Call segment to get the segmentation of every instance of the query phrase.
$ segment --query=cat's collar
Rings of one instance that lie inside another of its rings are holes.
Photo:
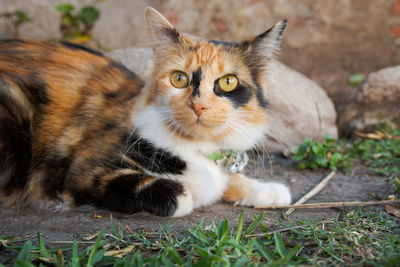
[[[220,150],[218,151],[217,151],[207,155],[207,159],[208,158],[212,160],[218,165],[222,164],[226,166],[228,174],[242,173],[249,160],[247,153],[243,151],[225,150]]]

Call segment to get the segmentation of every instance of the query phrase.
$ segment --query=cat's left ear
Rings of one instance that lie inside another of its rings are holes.
[[[147,7],[145,11],[145,15],[146,27],[149,34],[152,42],[153,48],[163,47],[165,48],[169,46],[178,44],[180,41],[180,34],[166,18],[159,12],[153,8]]]
[[[248,50],[250,50],[250,52],[253,56],[267,60],[267,61],[279,50],[282,39],[282,34],[287,24],[287,20],[285,19],[275,25],[265,32],[257,36],[244,41],[238,45]]]

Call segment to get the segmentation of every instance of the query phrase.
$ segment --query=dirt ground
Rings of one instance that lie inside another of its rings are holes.
[[[41,232],[45,241],[51,245],[51,241],[60,240],[64,241],[79,240],[86,236],[98,232],[102,227],[111,230],[109,212],[103,211],[96,212],[103,217],[99,219],[93,219],[93,211],[68,211],[60,213],[33,210],[28,208],[19,210],[0,210],[0,236],[8,235],[19,236],[24,236]],[[351,173],[338,173],[332,178],[327,186],[308,203],[318,202],[383,200],[394,193],[391,185],[383,178],[374,174],[367,169],[359,167]],[[217,222],[227,217],[232,227],[236,226],[242,208],[228,203],[220,202],[211,206],[203,207],[196,210],[191,214],[185,217],[176,219],[155,217],[144,213],[131,215],[112,213],[115,221],[123,226],[127,225],[134,230],[151,228],[156,229],[160,226],[172,222],[172,231],[180,235],[184,230],[196,225],[204,218],[207,226],[213,221]],[[330,171],[313,171],[297,169],[292,161],[274,153],[271,157],[271,161],[266,157],[263,163],[259,162],[248,167],[249,173],[264,180],[282,181],[290,186],[294,201],[296,201],[323,179]],[[288,219],[293,220],[298,218],[317,219],[329,219],[337,217],[340,212],[346,212],[349,208],[344,209],[311,209],[295,211]],[[282,219],[281,211],[268,211],[263,223],[268,224],[277,219]],[[244,224],[249,226],[254,214],[261,212],[252,208],[244,208]],[[0,262],[9,260],[15,254],[0,247]],[[384,211],[383,207],[366,207],[365,210]]]

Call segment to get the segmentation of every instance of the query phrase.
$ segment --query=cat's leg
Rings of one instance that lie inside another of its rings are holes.
[[[190,191],[186,190],[182,183],[178,181],[150,176],[139,172],[131,171],[131,173],[126,173],[115,176],[109,174],[103,177],[97,177],[98,185],[94,187],[83,190],[75,189],[72,194],[76,204],[80,205],[85,204],[89,204],[114,211],[126,213],[134,213],[144,211],[159,216],[168,216],[179,217],[189,214],[193,209],[193,201]]]
[[[284,185],[280,183],[270,182],[263,182],[245,177],[244,175],[234,174],[231,178],[229,182],[228,186],[224,193],[223,199],[227,201],[233,202],[236,204],[246,206],[279,206],[286,205],[290,204],[291,200],[291,195],[289,189]]]

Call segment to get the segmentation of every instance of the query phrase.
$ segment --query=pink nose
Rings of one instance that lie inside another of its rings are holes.
[[[209,107],[205,104],[197,102],[195,102],[191,104],[191,107],[196,115],[199,117],[202,115],[203,111],[205,111]]]

